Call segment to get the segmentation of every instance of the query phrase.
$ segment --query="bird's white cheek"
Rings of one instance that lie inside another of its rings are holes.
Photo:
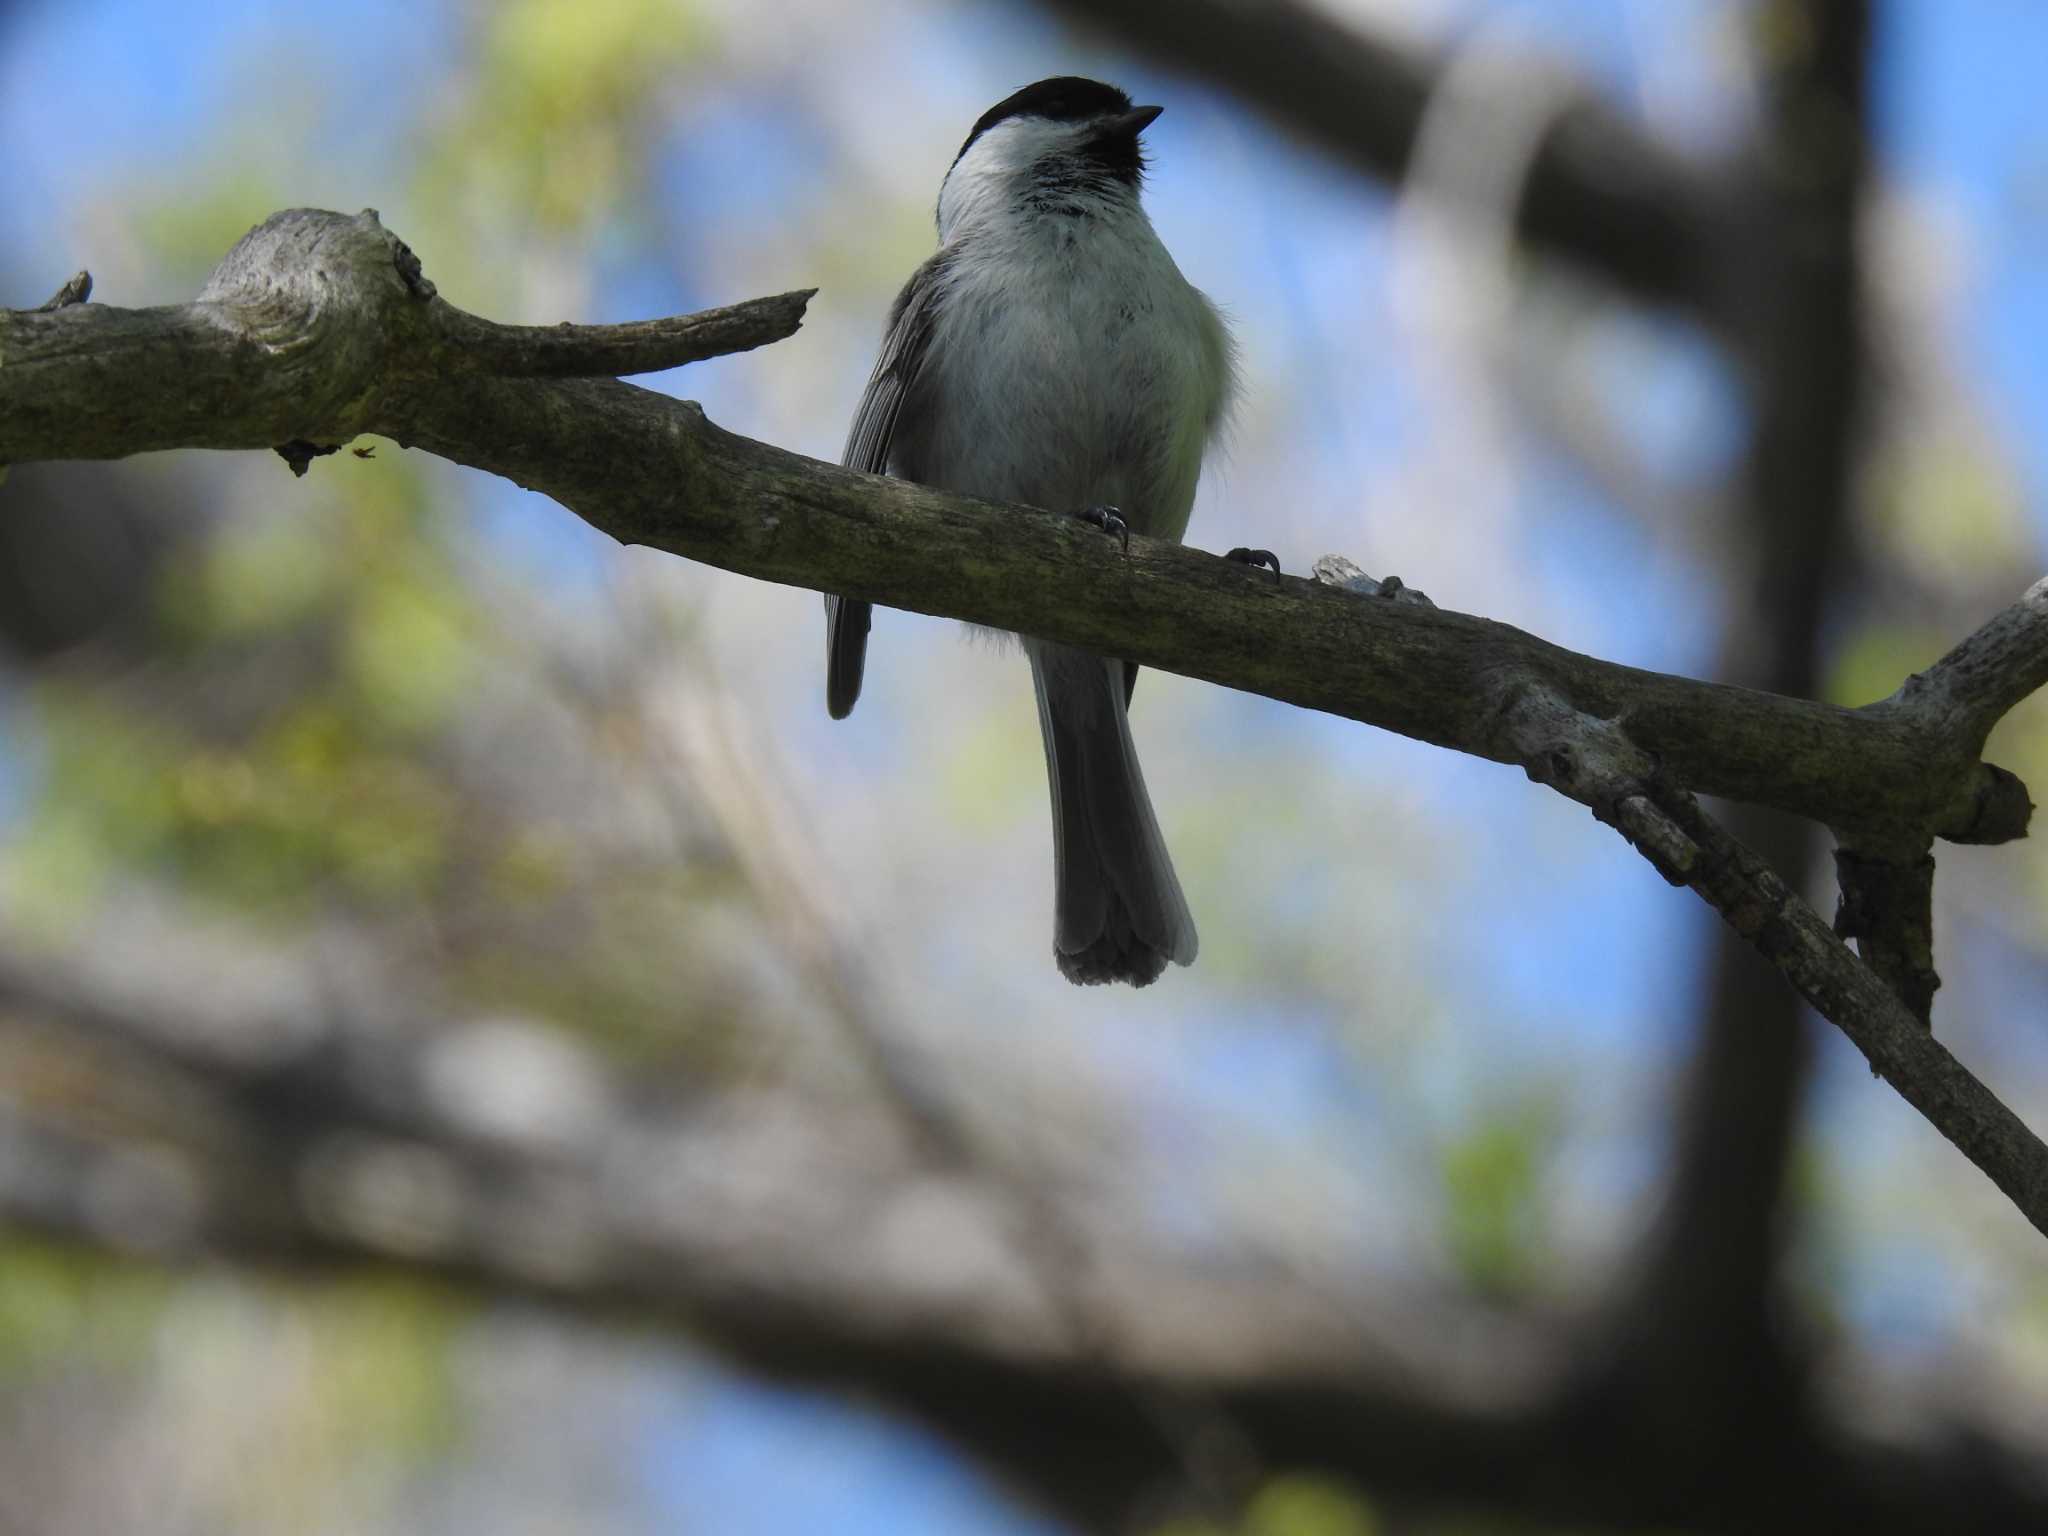
[[[939,204],[940,236],[943,242],[959,229],[1000,218],[1014,209],[1018,178],[1043,156],[1072,143],[1074,129],[1031,119],[1011,119],[986,130],[953,166],[942,186]]]
[[[1004,197],[1003,178],[978,145],[952,169],[943,187],[939,207],[940,238],[948,238],[955,231],[968,225],[985,221],[1001,211]]]

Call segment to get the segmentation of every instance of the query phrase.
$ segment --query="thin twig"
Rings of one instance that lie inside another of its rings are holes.
[[[1854,940],[1861,958],[1886,982],[1923,1027],[1930,1027],[1933,997],[1941,982],[1933,963],[1932,906],[1935,865],[1927,839],[1904,839],[1890,845],[1841,843],[1834,853],[1840,896],[1833,929],[1844,940]]]
[[[2048,1147],[1989,1089],[1947,1051],[1873,970],[1854,957],[1827,923],[1763,861],[1733,839],[1683,790],[1654,781],[1598,810],[1670,879],[1693,889],[1774,965],[1812,1006],[1852,1040],[1873,1068],[2004,1192],[2035,1227],[2048,1236]]]
[[[503,325],[446,305],[439,324],[468,368],[502,377],[548,378],[615,377],[660,371],[719,356],[748,351],[786,338],[798,330],[814,289],[803,289],[686,315],[615,324],[537,326]]]
[[[70,278],[51,298],[38,307],[37,312],[43,313],[52,312],[86,302],[92,290],[93,281],[89,272],[82,269]]]

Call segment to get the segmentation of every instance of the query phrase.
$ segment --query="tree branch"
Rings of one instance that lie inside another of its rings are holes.
[[[1856,710],[1632,669],[1575,654],[1502,624],[1433,608],[1366,600],[1297,579],[1276,580],[1184,547],[1138,537],[1125,558],[1065,518],[1019,515],[986,502],[838,469],[718,429],[696,405],[607,380],[545,381],[489,377],[492,365],[583,367],[642,347],[604,327],[568,337],[552,359],[443,305],[377,218],[296,210],[275,216],[237,245],[196,304],[144,310],[79,305],[53,313],[0,312],[0,462],[126,454],[172,447],[331,446],[374,431],[547,493],[611,536],[762,578],[1041,636],[1353,719],[1508,764],[1523,762],[1499,717],[1522,691],[1541,686],[1589,717],[1620,722],[1672,779],[1697,792],[1773,806],[1842,828],[1925,830],[1954,841],[1997,842],[2023,835],[2030,807],[2023,786],[1953,736],[1956,702],[2011,699],[2048,668],[2048,602],[2031,596],[1893,700]],[[694,318],[654,323],[667,336],[718,334],[723,344],[750,345],[801,315],[799,294]],[[464,349],[482,336],[482,360]]]
[[[1932,912],[1935,864],[1926,839],[1910,838],[1893,841],[1877,839],[1841,842],[1834,854],[1840,897],[1833,929],[1843,940],[1853,939],[1863,960],[1885,981],[1923,1027],[1931,1027],[1931,1002],[1941,983],[1933,961]]]
[[[646,545],[748,575],[1042,637],[1371,724],[1498,762],[1525,765],[1500,713],[1530,686],[1554,691],[1590,717],[1616,720],[1680,782],[1701,793],[1775,806],[1831,825],[1928,828],[1951,841],[1997,843],[2023,835],[2032,806],[2016,777],[1959,752],[1918,709],[1902,704],[1858,710],[1637,670],[1570,652],[1506,625],[1433,608],[1361,598],[1295,578],[1278,579],[1184,546],[1135,537],[1126,556],[1071,518],[1033,515],[895,480],[859,476],[720,430],[694,405],[607,382],[533,388],[482,380],[416,389],[391,416],[386,435],[544,492],[622,542]],[[2036,644],[2048,645],[2048,611],[2030,626]]]
[[[1566,700],[1534,690],[1521,696],[1504,718],[1533,778],[1586,805],[1625,836],[1671,884],[1690,886],[1778,969],[1821,1015],[1840,1028],[1888,1081],[2006,1194],[2037,1229],[2048,1236],[2048,1146],[1933,1038],[1873,969],[1861,963],[1804,900],[1701,810],[1694,796],[1657,771],[1653,759],[1610,721],[1578,715]]]
[[[1877,970],[1858,961],[1828,924],[1758,856],[1741,846],[1702,811],[1693,796],[1650,777],[1628,785],[1574,786],[1566,792],[1584,797],[1673,883],[1689,885],[1780,970],[1816,1011],[1843,1030],[1881,1076],[1998,1186],[2040,1232],[2048,1236],[2048,1148],[2016,1115],[1942,1046]]]
[[[92,288],[92,279],[89,272],[82,270],[73,275],[51,298],[38,307],[38,312],[51,312],[84,302],[89,299]]]
[[[709,358],[751,350],[796,333],[814,289],[806,289],[683,316],[609,325],[514,326],[495,323],[448,306],[442,321],[450,346],[473,370],[497,376],[542,378],[613,377],[670,369]]]
[[[1887,704],[1941,722],[1940,728],[1958,738],[1963,749],[1979,753],[1992,728],[2016,705],[2048,682],[2048,586],[2048,577],[2042,578],[2019,599],[1954,648],[1932,669],[1909,677]]]
[[[302,447],[300,461],[373,429],[388,394],[403,382],[456,376],[571,377],[650,371],[757,347],[795,333],[810,292],[784,294],[694,315],[611,326],[504,327],[441,301],[413,253],[367,210],[353,217],[302,208],[274,215],[235,244],[193,304],[135,310],[59,301],[90,278],[82,274],[40,311],[0,311],[0,465],[38,459],[111,458],[160,449]]]
[[[1989,717],[2048,674],[2048,595],[2039,587],[1890,699],[1859,710],[1635,670],[1568,652],[1503,624],[1296,579],[1274,579],[1192,549],[1138,537],[1125,553],[1077,522],[834,468],[718,429],[697,406],[610,380],[502,378],[463,347],[481,333],[439,300],[409,251],[368,212],[353,217],[297,209],[275,216],[239,241],[193,305],[135,312],[79,305],[52,313],[0,313],[0,461],[133,452],[175,445],[316,448],[371,430],[543,491],[612,536],[763,578],[1022,632],[1344,716],[1523,769],[1570,792],[1576,764],[1629,755],[1633,779],[1782,808],[1848,831],[1993,843],[2023,835],[2032,808],[2018,779],[1977,759]],[[1853,1034],[1884,1071],[1933,1073],[1909,1095],[2039,1223],[2048,1219],[2038,1142],[1980,1130],[1997,1118],[1956,1084],[1953,1059],[1889,1044],[1870,989],[1825,966],[1793,981],[1831,999],[1822,1011]],[[790,295],[758,306],[763,328],[795,323],[803,300]],[[740,341],[763,333],[722,319],[703,328]],[[1606,790],[1587,802],[1608,816],[1627,798]],[[487,357],[536,355],[487,336]],[[580,357],[608,357],[614,338],[599,335]],[[1770,928],[1743,931],[1775,959]]]

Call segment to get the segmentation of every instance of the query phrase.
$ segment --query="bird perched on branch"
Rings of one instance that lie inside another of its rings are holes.
[[[939,248],[908,280],[892,307],[880,355],[854,418],[842,463],[956,492],[1074,513],[1127,541],[1129,531],[1179,541],[1188,520],[1205,452],[1222,425],[1234,388],[1233,346],[1213,305],[1183,278],[1141,207],[1142,133],[1161,113],[1103,82],[1063,76],[1030,84],[991,108],[976,122],[942,183],[937,209]],[[1170,960],[1186,966],[1197,955],[1197,933],[1148,799],[1126,713],[1138,669],[1128,662],[1023,637],[1035,684],[1050,786],[1055,850],[1054,960],[1071,982],[1150,984]],[[871,611],[868,603],[828,595],[828,710],[837,719],[850,713],[860,691]]]

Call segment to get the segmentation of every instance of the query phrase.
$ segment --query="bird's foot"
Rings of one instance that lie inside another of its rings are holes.
[[[1235,546],[1222,557],[1227,560],[1254,568],[1264,567],[1270,568],[1275,577],[1276,585],[1281,581],[1282,571],[1275,555],[1269,550]]]
[[[1123,551],[1127,556],[1129,547],[1129,529],[1117,506],[1096,504],[1080,509],[1074,515],[1079,519],[1119,539]]]

